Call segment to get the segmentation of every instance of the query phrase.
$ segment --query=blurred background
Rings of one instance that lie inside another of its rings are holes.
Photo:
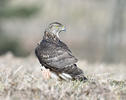
[[[39,43],[43,36],[44,31],[48,24],[55,21],[59,22],[65,25],[67,29],[67,31],[60,34],[61,40],[65,42],[70,48],[73,53],[78,59],[82,59],[88,62],[93,63],[97,62],[102,63],[125,63],[126,61],[126,11],[125,13],[126,7],[126,0],[75,0],[77,1],[71,0],[0,0],[0,55],[4,55],[8,52],[12,52],[16,56],[21,57],[25,57],[30,55],[34,55],[34,50],[38,43]]]

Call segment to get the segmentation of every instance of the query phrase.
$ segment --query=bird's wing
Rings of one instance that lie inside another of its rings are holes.
[[[77,61],[77,60],[72,54],[68,48],[67,46],[67,48],[62,46],[58,46],[53,44],[49,45],[49,44],[47,45],[46,43],[46,47],[45,47],[41,45],[38,46],[35,51],[36,55],[38,58],[41,64],[50,69],[56,71],[60,71],[66,67],[70,66],[71,65],[76,63]]]

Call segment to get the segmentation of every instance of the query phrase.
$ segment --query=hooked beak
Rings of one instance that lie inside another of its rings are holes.
[[[64,25],[62,28],[62,31],[66,31],[66,29]]]

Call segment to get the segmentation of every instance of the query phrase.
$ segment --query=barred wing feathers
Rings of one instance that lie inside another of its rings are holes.
[[[45,67],[57,72],[59,72],[63,71],[63,69],[70,66],[71,65],[75,64],[77,61],[77,60],[72,54],[68,47],[62,42],[60,41],[58,44],[47,41],[42,41],[38,46],[35,51],[36,55],[38,58],[41,64],[45,66]]]

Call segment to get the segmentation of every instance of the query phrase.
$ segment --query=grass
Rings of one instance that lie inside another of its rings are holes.
[[[111,65],[99,64],[88,64],[88,63],[84,61],[80,61],[78,64],[84,71],[89,80],[88,81],[84,83],[77,81],[57,81],[53,79],[48,80],[44,80],[40,69],[40,65],[37,59],[33,56],[32,56],[25,58],[17,58],[12,55],[12,54],[9,53],[5,55],[0,57],[0,100],[70,100],[120,100],[125,100],[126,98],[126,68],[124,64]]]

